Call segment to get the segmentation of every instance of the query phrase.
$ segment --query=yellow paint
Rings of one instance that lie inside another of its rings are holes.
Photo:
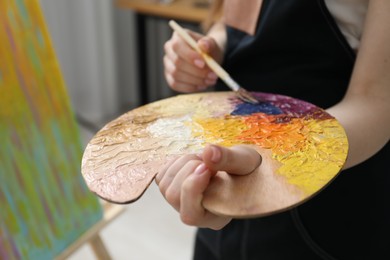
[[[283,165],[278,169],[278,173],[286,178],[289,183],[297,186],[307,195],[313,194],[319,190],[333,178],[340,170],[344,163],[346,157],[348,144],[345,134],[343,130],[335,119],[331,119],[320,121],[311,119],[305,121],[305,128],[309,130],[305,145],[288,154],[284,155],[278,154],[279,151],[275,151],[274,155],[276,160],[280,161]],[[337,147],[340,149],[335,149]]]
[[[274,159],[282,164],[277,173],[285,177],[288,183],[295,185],[299,188],[307,195],[315,193],[337,174],[343,165],[347,152],[346,150],[348,146],[344,131],[335,119],[319,120],[307,118],[289,118],[284,115],[267,115],[262,113],[258,113],[248,116],[232,116],[228,115],[220,118],[205,118],[201,117],[193,120],[199,127],[193,128],[193,136],[203,140],[207,143],[213,143],[225,146],[231,146],[239,144],[255,144],[266,149],[271,149]],[[279,122],[286,119],[286,122]]]
[[[228,147],[240,144],[253,144],[272,151],[273,159],[281,163],[277,173],[284,177],[287,182],[298,187],[306,195],[311,195],[320,189],[339,172],[346,158],[348,143],[343,129],[335,119],[319,119],[307,117],[297,118],[285,114],[279,115],[270,115],[262,113],[257,113],[246,116],[238,116],[230,115],[234,105],[228,103],[223,95],[209,98],[203,95],[192,95],[188,96],[179,96],[175,98],[165,100],[149,105],[150,113],[159,114],[163,117],[179,117],[183,115],[190,115],[192,121],[183,122],[191,130],[192,140],[197,140],[200,145],[211,143]],[[176,102],[177,98],[181,102]]]
[[[202,130],[201,132],[193,132],[194,137],[202,139],[207,143],[212,143],[221,145],[229,147],[235,145],[240,144],[251,143],[245,140],[241,140],[237,137],[239,137],[243,131],[247,130],[248,127],[245,123],[243,117],[239,116],[232,116],[228,115],[221,118],[200,118],[194,119],[195,123],[201,126]]]

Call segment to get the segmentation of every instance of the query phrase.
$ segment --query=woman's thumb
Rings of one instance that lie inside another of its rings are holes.
[[[220,146],[214,145],[207,145],[203,151],[202,158],[207,167],[212,171],[225,171],[230,174],[245,175],[251,173],[261,165],[262,159],[261,155],[254,149],[248,146],[242,145],[235,146],[228,148]]]

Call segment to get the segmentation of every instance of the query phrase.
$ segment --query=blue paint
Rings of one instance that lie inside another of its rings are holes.
[[[279,109],[280,108],[274,106],[269,103],[265,102],[261,102],[257,104],[244,103],[238,104],[235,109],[231,114],[232,115],[250,115],[256,113],[263,113],[271,115],[276,115],[284,113]]]
[[[16,3],[19,13],[19,15],[22,19],[25,25],[30,25],[30,22],[28,12],[26,8],[25,2],[22,0],[17,0]]]
[[[36,37],[40,47],[43,48],[45,48],[45,43],[42,32],[39,27],[38,29],[37,27],[35,34],[36,32]]]
[[[41,76],[43,72],[41,63],[40,58],[37,53],[34,43],[32,40],[28,40],[27,44],[27,48],[26,50],[28,54],[29,61],[30,61],[35,71],[37,76]]]

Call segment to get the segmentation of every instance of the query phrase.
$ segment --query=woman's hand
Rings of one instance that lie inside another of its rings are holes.
[[[183,222],[189,225],[214,229],[220,229],[230,222],[231,218],[213,214],[203,207],[202,203],[204,190],[205,192],[211,179],[217,171],[225,171],[232,174],[243,175],[253,172],[261,163],[261,157],[256,150],[243,146],[237,146],[230,148],[226,148],[214,145],[207,145],[201,155],[185,155],[171,161],[163,167],[156,177],[156,182],[159,186],[161,192],[169,203],[178,211]]]
[[[215,84],[217,80],[217,75],[208,68],[201,55],[194,50],[175,32],[174,32],[170,40],[167,41],[164,46],[165,54],[163,61],[165,72],[165,77],[169,86],[175,91],[187,93],[192,92],[202,91]],[[198,43],[200,49],[214,58],[217,62],[221,62],[222,58],[222,52],[220,48],[212,37],[205,36],[188,30],[188,32]]]

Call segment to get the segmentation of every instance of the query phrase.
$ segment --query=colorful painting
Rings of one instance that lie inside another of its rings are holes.
[[[40,8],[37,0],[1,0],[0,5],[0,151],[0,259],[52,259],[64,250],[94,224],[102,218],[102,212],[98,199],[87,188],[80,172],[80,166],[83,148],[81,144],[77,126],[74,120],[65,88]]]
[[[239,144],[252,145],[263,157],[263,163],[268,170],[268,174],[250,182],[254,183],[259,182],[263,190],[255,189],[260,198],[263,191],[270,190],[266,194],[268,202],[261,201],[260,204],[270,204],[265,208],[261,205],[248,205],[247,209],[241,209],[235,213],[215,212],[222,214],[239,216],[242,211],[250,215],[259,215],[267,209],[277,211],[299,203],[313,195],[329,183],[338,173],[346,160],[348,145],[345,133],[338,121],[323,110],[306,102],[285,96],[263,93],[253,93],[260,102],[259,104],[250,104],[239,100],[233,92],[208,92],[210,93],[181,95],[155,102],[133,110],[112,121],[96,134],[85,150],[82,163],[82,173],[90,189],[104,199],[118,203],[127,203],[137,200],[152,181],[160,166],[175,156],[191,153],[200,153],[207,143],[219,144],[228,147]],[[221,187],[226,185],[217,178],[214,180]],[[287,192],[282,201],[277,200],[283,192]],[[206,196],[204,203],[213,207]],[[248,194],[248,190],[241,194],[245,198]],[[231,193],[235,187],[224,190]],[[222,198],[229,205],[229,198]],[[239,190],[231,196],[238,196]],[[218,194],[212,198],[217,200]]]

